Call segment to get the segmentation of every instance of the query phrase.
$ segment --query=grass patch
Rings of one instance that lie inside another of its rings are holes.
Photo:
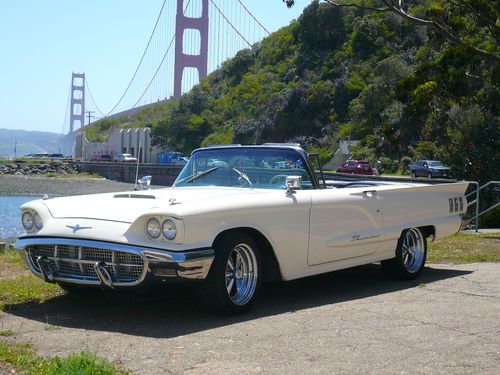
[[[21,269],[26,269],[26,267],[23,261],[17,252],[13,249],[8,249],[3,252],[0,251],[0,270],[4,270],[8,268],[15,267]]]
[[[458,233],[435,243],[429,243],[427,261],[433,263],[461,263],[484,262],[500,262],[500,232],[496,233],[468,234]]]
[[[88,173],[70,173],[66,174],[52,173],[48,173],[44,176],[55,178],[68,179],[76,179],[74,178],[82,179],[100,179],[104,178],[102,176],[98,174]]]
[[[23,275],[12,278],[6,279],[0,279],[0,310],[3,310],[10,305],[20,304],[30,302],[43,302],[49,299],[57,296],[63,294],[62,290],[58,285],[47,283],[32,275]]]
[[[9,337],[14,335],[16,333],[11,330],[1,330],[0,333],[0,337]]]
[[[50,324],[49,324],[43,329],[46,331],[56,331],[62,329],[61,327],[52,325]]]
[[[49,359],[36,355],[30,344],[8,344],[0,342],[0,361],[11,365],[26,374],[33,375],[64,375],[81,374],[104,375],[127,374],[128,372],[117,368],[112,364],[92,353],[86,352],[77,353],[64,358],[56,357]]]
[[[49,299],[62,294],[63,292],[59,286],[55,284],[50,284],[45,282],[31,274],[21,258],[15,250],[10,249],[0,254],[0,275],[5,276],[0,278],[0,310],[4,310],[7,306],[29,302],[43,302]]]

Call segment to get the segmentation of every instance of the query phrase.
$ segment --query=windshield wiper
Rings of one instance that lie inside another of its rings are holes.
[[[182,179],[178,181],[176,181],[176,185],[179,183],[183,182],[187,182],[188,183],[202,176],[210,173],[218,169],[218,167],[214,167],[204,171],[200,171],[193,174]]]
[[[237,174],[249,184],[251,190],[253,187],[252,183],[248,176],[244,173],[235,168],[232,168]]]

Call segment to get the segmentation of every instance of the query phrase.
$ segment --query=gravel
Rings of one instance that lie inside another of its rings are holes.
[[[45,194],[61,196],[90,194],[120,191],[129,191],[134,189],[133,185],[129,183],[125,183],[104,179],[94,179],[73,177],[69,178],[61,178],[15,175],[0,175],[0,195],[10,195],[14,194],[25,195],[41,195]]]

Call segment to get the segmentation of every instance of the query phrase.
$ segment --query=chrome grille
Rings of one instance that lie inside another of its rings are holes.
[[[139,281],[144,271],[145,266],[144,260],[140,255],[123,251],[71,245],[33,245],[26,248],[30,258],[32,267],[38,272],[41,273],[36,259],[40,256],[48,257],[50,267],[54,272],[56,277],[93,281],[100,281],[94,269],[94,265],[99,262],[104,262],[108,271],[112,277],[113,282],[133,283]]]

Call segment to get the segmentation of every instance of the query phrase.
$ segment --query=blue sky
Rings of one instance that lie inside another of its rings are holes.
[[[0,128],[48,131],[58,133],[69,128],[64,118],[71,76],[71,72],[85,72],[95,100],[103,112],[107,112],[116,102],[130,80],[148,40],[163,0],[91,0],[79,1],[57,0],[18,0],[3,2],[0,14]],[[275,31],[297,17],[310,0],[298,0],[295,8],[289,9],[279,0],[244,0],[243,2],[269,31]],[[139,86],[145,82],[149,72],[151,77],[155,66],[143,72],[144,77],[132,95],[138,96]],[[231,0],[219,0],[215,3],[226,1]]]

